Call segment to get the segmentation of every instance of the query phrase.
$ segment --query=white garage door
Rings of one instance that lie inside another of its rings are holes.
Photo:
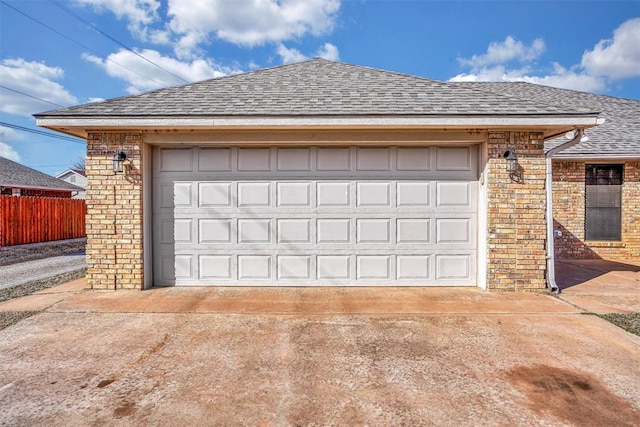
[[[154,281],[156,285],[459,285],[476,285],[477,171],[477,146],[472,146],[433,147],[258,148],[154,148]]]

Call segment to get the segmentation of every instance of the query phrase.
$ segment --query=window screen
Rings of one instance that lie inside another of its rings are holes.
[[[585,206],[585,234],[586,240],[621,240],[621,194],[623,179],[623,165],[609,165],[587,164],[585,172],[586,195]]]

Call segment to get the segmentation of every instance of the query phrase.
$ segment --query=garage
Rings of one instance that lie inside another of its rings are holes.
[[[155,285],[282,286],[475,286],[477,282],[478,145],[410,146],[216,146],[199,145],[194,147],[157,146],[153,148],[153,273]]]

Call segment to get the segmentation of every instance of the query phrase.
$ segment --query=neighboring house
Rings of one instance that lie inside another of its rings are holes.
[[[570,131],[582,132],[601,123],[598,106],[587,109],[478,88],[319,59],[43,113],[36,115],[38,125],[87,139],[88,283],[96,289],[182,285],[407,286],[416,285],[475,286],[492,289],[543,289],[547,283],[547,162],[544,143]],[[123,173],[115,173],[112,164],[124,159]]]
[[[5,158],[0,157],[0,194],[4,195],[70,198],[84,189],[77,186]]]
[[[85,199],[86,195],[87,178],[84,171],[80,170],[69,169],[57,175],[55,177],[64,181],[79,187],[83,189],[83,190],[74,195],[73,198],[78,199]]]
[[[621,260],[640,257],[640,101],[523,83],[462,83],[478,88],[513,96],[524,97],[537,101],[587,111],[599,111],[605,123],[587,132],[588,140],[561,151],[553,156],[553,211],[556,233],[555,242],[556,256],[560,258],[604,258]],[[557,145],[558,139],[553,139],[544,144],[547,151]]]

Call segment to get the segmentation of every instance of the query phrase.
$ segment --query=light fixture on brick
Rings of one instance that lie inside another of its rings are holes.
[[[113,170],[116,174],[125,172],[124,171],[124,162],[127,158],[126,154],[122,151],[117,151],[114,156],[113,159]]]
[[[512,147],[504,152],[503,156],[506,161],[506,169],[510,174],[514,174],[517,170],[517,159],[518,161],[515,151],[516,150]]]

